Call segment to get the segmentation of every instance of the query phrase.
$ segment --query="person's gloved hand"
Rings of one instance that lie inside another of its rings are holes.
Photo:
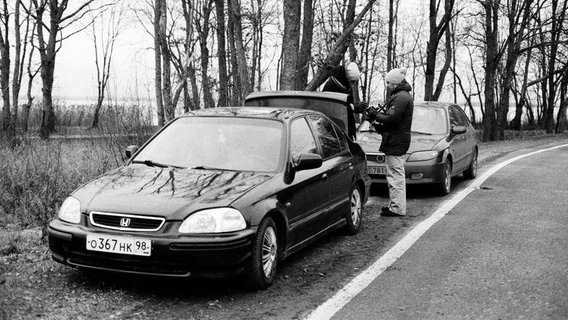
[[[376,120],[379,112],[378,110],[372,107],[368,107],[366,110],[367,116],[367,120],[372,123],[373,122]]]
[[[366,102],[358,102],[360,103],[356,103],[354,107],[354,112],[359,114],[365,112],[369,107],[368,103]]]

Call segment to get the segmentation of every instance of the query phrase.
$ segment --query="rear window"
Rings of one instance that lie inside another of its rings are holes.
[[[307,109],[317,111],[323,113],[328,117],[345,132],[347,132],[347,105],[329,100],[318,99],[314,99],[307,97],[264,97],[245,101],[246,106],[278,107]]]

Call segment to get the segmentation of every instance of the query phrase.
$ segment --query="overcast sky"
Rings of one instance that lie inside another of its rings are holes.
[[[108,97],[115,99],[153,99],[154,74],[153,45],[153,40],[133,17],[125,19],[124,30],[120,35],[116,44],[113,59],[109,91]],[[94,60],[94,49],[92,37],[89,32],[82,32],[64,41],[63,45],[57,56],[56,64],[54,90],[54,97],[70,102],[74,102],[92,99],[96,96],[96,72]],[[401,2],[401,9],[399,13],[399,23],[405,23],[403,17],[418,11],[425,0],[406,0]],[[36,96],[40,96],[41,85],[39,81],[35,87]],[[384,0],[379,0],[381,8],[386,6]],[[275,82],[274,79],[270,79],[271,84]],[[277,58],[271,64],[276,64]],[[275,88],[266,87],[267,90]],[[276,71],[276,66],[272,67]],[[129,2],[134,0],[125,0]]]

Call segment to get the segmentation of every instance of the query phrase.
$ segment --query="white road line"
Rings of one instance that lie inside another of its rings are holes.
[[[499,170],[511,163],[523,158],[551,150],[568,146],[567,144],[557,146],[532,152],[509,159],[492,167],[482,175],[477,178],[464,189],[446,201],[429,217],[412,229],[409,233],[369,267],[356,277],[333,296],[317,308],[304,319],[306,320],[322,320],[329,319],[342,308],[399,258],[431,227],[440,220],[453,208],[462,200],[473,191],[478,188],[492,175]]]

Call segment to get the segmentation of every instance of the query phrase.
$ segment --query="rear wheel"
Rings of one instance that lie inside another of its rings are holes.
[[[350,192],[350,210],[347,214],[346,218],[347,222],[346,229],[349,234],[353,235],[359,232],[361,226],[363,205],[362,204],[362,198],[361,193],[359,187],[354,186]]]
[[[442,176],[442,180],[439,185],[439,190],[441,195],[446,195],[450,193],[451,189],[451,178],[452,166],[449,160],[447,158],[443,166]]]
[[[255,239],[253,243],[251,260],[248,268],[247,269],[247,278],[249,286],[254,289],[265,289],[272,285],[275,275],[278,261],[277,257],[278,249],[278,238],[277,229],[273,219],[268,217],[260,223]]]
[[[476,148],[473,153],[471,162],[468,168],[463,173],[464,177],[468,179],[472,179],[476,178],[477,174],[478,166],[478,152]]]

